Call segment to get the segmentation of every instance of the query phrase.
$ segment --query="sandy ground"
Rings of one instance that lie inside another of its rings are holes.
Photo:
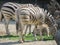
[[[52,41],[36,41],[30,42],[18,43],[18,41],[4,41],[2,42],[1,40],[0,45],[57,45],[55,41],[54,40]]]

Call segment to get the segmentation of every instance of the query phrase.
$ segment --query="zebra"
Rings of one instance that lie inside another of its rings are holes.
[[[3,4],[1,8],[1,12],[0,19],[1,21],[4,17],[5,24],[6,32],[7,35],[10,35],[10,33],[8,29],[8,25],[10,20],[12,19],[16,21],[16,29],[18,34],[18,22],[16,18],[16,15],[15,14],[17,9],[20,8],[24,7],[33,6],[32,4],[20,4],[11,2],[7,2]],[[28,25],[26,28],[29,26],[30,27],[32,26]]]
[[[46,11],[48,10],[43,10],[45,9],[38,7],[40,6],[32,6],[34,7],[29,7],[25,8],[27,7],[19,9],[18,9],[16,13],[19,24],[19,28],[18,26],[19,30],[19,35],[20,33],[19,38],[20,36],[19,42],[24,42],[24,36],[23,32],[24,30],[23,29],[24,25],[30,24],[31,25],[35,25],[34,31],[35,29],[36,31],[39,26],[40,31],[41,40],[43,40],[40,26],[44,24],[46,16],[51,22],[53,27],[54,25],[56,31],[57,29],[56,25],[57,27],[57,25],[52,15],[48,12]],[[37,40],[36,35],[36,33],[34,33],[35,40]],[[37,28],[37,26],[38,26],[38,27]]]
[[[41,28],[41,31],[43,35],[45,32],[49,38],[50,33],[49,29],[50,31],[49,26],[49,25],[45,23],[41,25],[40,26],[40,27],[36,29],[38,30],[33,30],[33,34],[36,33],[36,34],[40,34],[40,32],[39,28]],[[46,32],[47,32],[48,33],[46,33]]]

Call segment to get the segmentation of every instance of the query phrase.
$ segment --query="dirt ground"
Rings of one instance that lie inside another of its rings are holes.
[[[0,45],[57,45],[55,41],[53,40],[51,41],[34,41],[30,42],[18,43],[18,41],[0,41]]]

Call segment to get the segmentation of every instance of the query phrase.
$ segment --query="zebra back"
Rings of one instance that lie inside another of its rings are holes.
[[[28,14],[32,20],[32,23],[36,22],[35,23],[39,23],[39,20],[41,20],[41,23],[44,22],[43,18],[45,17],[45,14],[42,12],[42,9],[38,7],[33,6],[33,7],[26,7],[26,8],[22,8],[20,10],[18,9],[18,12],[17,13],[19,14],[19,13],[24,16],[24,14]],[[29,14],[28,14],[29,11]],[[20,12],[18,13],[18,12]]]

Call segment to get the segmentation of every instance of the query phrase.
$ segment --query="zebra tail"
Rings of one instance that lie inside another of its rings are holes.
[[[0,21],[1,23],[4,17],[2,13],[1,12],[0,10]]]

